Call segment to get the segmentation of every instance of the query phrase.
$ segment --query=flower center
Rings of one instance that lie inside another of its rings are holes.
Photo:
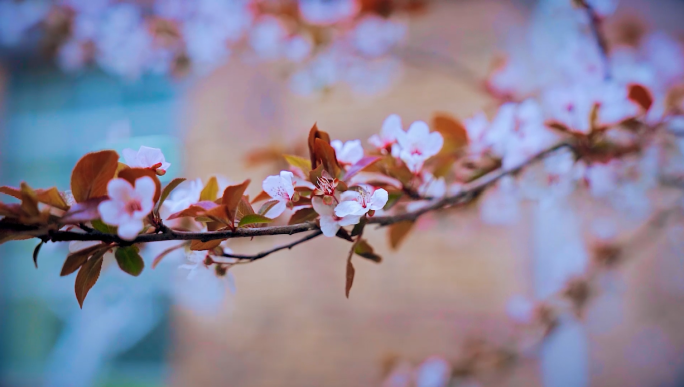
[[[127,203],[125,208],[126,212],[130,215],[137,211],[142,211],[142,207],[140,202],[136,200],[132,200]]]

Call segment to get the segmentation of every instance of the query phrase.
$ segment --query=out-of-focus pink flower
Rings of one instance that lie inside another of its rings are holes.
[[[590,192],[596,198],[605,197],[615,190],[618,186],[619,181],[618,170],[618,162],[610,162],[608,163],[595,163],[586,167],[585,174],[585,178],[589,186]]]
[[[420,172],[425,161],[431,157],[437,155],[443,146],[443,139],[440,133],[436,132],[431,133],[427,124],[422,121],[415,121],[409,128],[407,132],[399,132],[397,138],[397,142],[400,148],[399,157],[405,163],[409,170],[415,173]]]
[[[335,215],[334,208],[335,208],[334,203],[327,205],[321,197],[316,196],[312,200],[313,209],[320,215],[320,228],[324,235],[328,237],[334,237],[337,233],[340,227],[357,224],[360,220],[361,215],[348,215],[341,217]]]
[[[343,192],[341,196],[341,201],[335,208],[335,215],[339,217],[345,217],[351,215],[358,216],[362,216],[371,211],[375,211],[380,210],[384,207],[388,200],[388,192],[383,189],[377,189],[371,192],[371,189],[361,188],[359,191],[351,190]]]
[[[151,169],[160,176],[165,174],[171,164],[166,161],[161,149],[142,146],[137,152],[132,149],[128,148],[122,151],[126,164],[131,167]]]
[[[294,190],[295,184],[293,180],[293,173],[288,171],[281,171],[279,175],[268,176],[263,182],[262,185],[263,190],[275,200],[278,201],[265,215],[267,217],[274,218],[282,214],[290,203],[295,191]]]
[[[250,31],[249,42],[255,53],[262,59],[276,59],[284,54],[285,49],[288,36],[288,32],[285,24],[279,18],[269,15],[265,15],[256,20],[254,25]]]
[[[419,194],[424,197],[435,198],[441,198],[446,194],[447,190],[445,181],[443,177],[436,178],[430,173],[425,170],[422,174],[422,182],[418,189]]]
[[[353,18],[360,10],[360,4],[358,0],[298,0],[300,14],[304,21],[312,25],[318,25],[323,26],[336,24]]]
[[[406,25],[387,19],[376,16],[366,16],[357,22],[352,34],[352,41],[357,50],[363,54],[373,57],[377,57],[385,54],[394,46],[402,40],[406,33]]]
[[[517,323],[523,324],[527,324],[531,323],[534,317],[535,303],[528,298],[524,296],[520,295],[516,295],[509,300],[506,306],[506,311],[510,319]]]
[[[403,132],[403,129],[401,119],[398,115],[392,114],[385,119],[382,125],[381,132],[379,135],[373,135],[368,139],[369,143],[378,149],[383,150],[391,148],[393,157],[398,157],[398,148],[395,149],[394,145],[396,145],[398,136]]]
[[[415,387],[446,387],[450,381],[451,375],[451,366],[447,361],[440,357],[436,356],[432,356],[427,359],[416,368],[415,375]]]
[[[486,192],[480,206],[480,216],[484,223],[495,225],[509,225],[515,223],[518,219],[520,214],[519,201],[519,195],[515,180],[509,176],[500,179],[494,188],[490,189]]]
[[[117,178],[110,181],[107,188],[110,200],[105,201],[99,204],[98,208],[102,221],[110,225],[118,226],[118,235],[125,240],[133,240],[143,228],[143,219],[152,211],[154,204],[153,199],[156,188],[155,184],[150,177],[145,176],[136,180],[134,188],[127,180]]]
[[[352,165],[357,163],[358,161],[362,159],[364,155],[364,151],[360,140],[354,140],[343,143],[339,140],[333,140],[330,145],[335,149],[336,153],[337,159],[340,163]]]

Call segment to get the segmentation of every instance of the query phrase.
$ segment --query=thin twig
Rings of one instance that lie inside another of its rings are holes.
[[[223,257],[234,258],[245,260],[254,261],[265,257],[273,253],[286,249],[291,249],[296,246],[303,243],[322,235],[322,231],[318,230],[304,237],[286,245],[282,245],[260,253],[252,255],[230,254],[224,252]]]
[[[585,9],[590,20],[590,28],[599,48],[604,67],[604,78],[608,81],[611,77],[609,58],[609,52],[607,40],[602,30],[602,18],[597,13],[593,6],[592,6],[584,0],[580,0],[580,4]]]

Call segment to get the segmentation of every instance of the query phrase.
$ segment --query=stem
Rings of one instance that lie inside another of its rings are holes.
[[[604,77],[607,81],[611,78],[611,74],[609,62],[609,56],[608,54],[609,50],[607,40],[602,30],[602,18],[598,15],[593,7],[585,1],[581,0],[581,6],[585,8],[590,19],[590,28],[599,48],[604,66]]]
[[[322,235],[322,231],[318,230],[306,236],[291,243],[284,245],[279,246],[269,250],[256,254],[252,255],[230,254],[224,253],[223,255],[224,257],[241,259],[246,260],[254,261],[265,257],[273,253],[286,249],[291,249],[296,246],[303,243]]]

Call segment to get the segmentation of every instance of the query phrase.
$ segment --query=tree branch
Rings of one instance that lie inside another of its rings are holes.
[[[245,260],[254,261],[265,257],[273,253],[286,249],[291,249],[296,246],[303,243],[322,235],[322,231],[318,230],[306,236],[291,243],[273,248],[257,254],[252,255],[230,254],[224,253],[222,257],[235,258]]]
[[[598,45],[604,66],[604,78],[607,80],[611,78],[611,74],[609,60],[609,52],[607,40],[602,31],[602,19],[591,5],[584,0],[580,0],[581,6],[584,7],[590,20],[590,25],[591,31]]]
[[[88,233],[79,233],[71,231],[61,231],[50,228],[17,224],[0,223],[0,230],[7,230],[16,231],[18,235],[34,237],[55,242],[74,241],[99,241],[118,244],[124,246],[141,243],[168,241],[198,240],[204,242],[236,238],[250,238],[260,236],[283,235],[290,235],[310,231],[321,231],[315,222],[306,222],[301,224],[255,228],[239,228],[233,231],[229,230],[206,232],[189,232],[175,231],[165,227],[158,233],[143,234],[130,241],[123,240],[118,235],[105,233],[94,230]],[[414,221],[426,213],[467,202],[471,200],[488,187],[492,185],[505,176],[515,174],[527,166],[557,150],[572,146],[564,142],[551,147],[537,154],[514,168],[496,170],[466,185],[462,191],[456,195],[442,198],[427,206],[414,211],[393,215],[373,217],[368,219],[367,224],[376,224],[382,227],[405,221]]]

